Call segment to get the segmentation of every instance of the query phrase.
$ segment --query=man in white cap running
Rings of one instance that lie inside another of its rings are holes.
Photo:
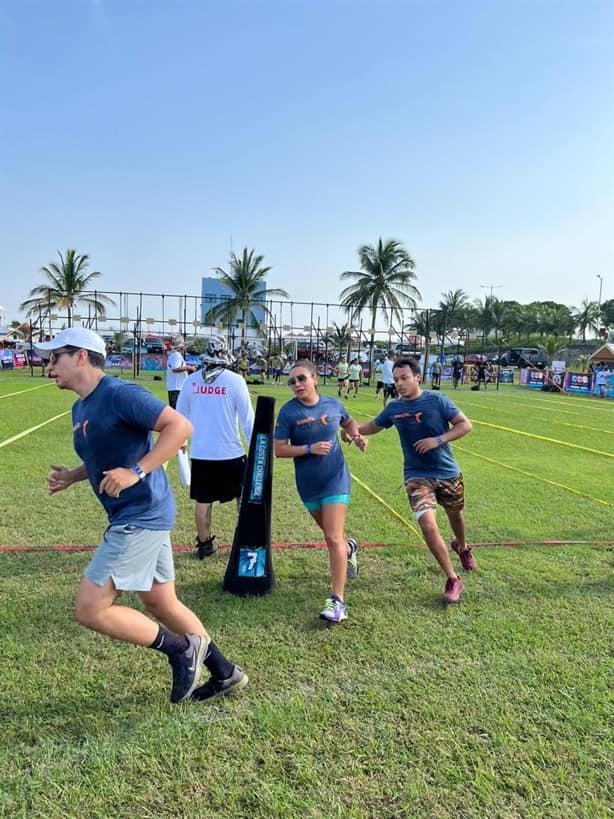
[[[53,464],[47,479],[51,496],[79,481],[88,479],[110,522],[81,580],[77,593],[76,618],[85,627],[118,640],[150,648],[166,655],[172,668],[171,702],[175,703],[188,699],[206,700],[240,690],[249,682],[244,672],[226,658],[212,641],[198,617],[176,597],[170,533],[175,521],[175,502],[162,464],[177,451],[193,431],[190,422],[141,386],[105,375],[105,344],[102,338],[90,330],[72,327],[62,331],[51,341],[34,345],[38,353],[49,360],[49,375],[60,389],[74,390],[78,397],[72,408],[73,445],[82,462],[72,468]],[[117,603],[122,591],[136,592],[149,615]],[[204,685],[198,686],[203,663],[212,675]],[[151,431],[159,433],[155,443]]]

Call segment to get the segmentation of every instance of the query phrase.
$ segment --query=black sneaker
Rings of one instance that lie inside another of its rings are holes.
[[[216,535],[211,535],[207,540],[201,541],[197,536],[196,543],[197,557],[202,560],[206,557],[211,556],[217,552],[218,546],[214,543]]]
[[[206,651],[209,643],[208,637],[191,634],[187,634],[188,646],[186,650],[180,654],[169,658],[173,675],[173,683],[170,699],[172,703],[177,703],[189,698],[198,684]]]
[[[217,679],[212,677],[203,685],[195,689],[192,694],[191,699],[199,701],[211,700],[220,696],[224,696],[234,694],[246,687],[249,681],[248,676],[239,666],[235,665],[231,676],[226,679]]]

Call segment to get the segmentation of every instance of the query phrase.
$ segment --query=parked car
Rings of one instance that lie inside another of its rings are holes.
[[[515,365],[521,367],[525,367],[530,366],[542,369],[548,366],[549,362],[549,358],[547,354],[537,348],[511,348],[502,352],[499,358],[499,363],[503,366]]]
[[[147,353],[153,353],[164,354],[166,351],[166,347],[163,340],[161,338],[150,336],[146,336],[143,342],[147,349]]]
[[[486,355],[470,353],[465,356],[464,361],[464,365],[476,365],[480,363],[488,363],[488,359]]]

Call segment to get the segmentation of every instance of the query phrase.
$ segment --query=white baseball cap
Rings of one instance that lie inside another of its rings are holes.
[[[83,349],[106,356],[106,348],[105,341],[98,334],[91,330],[80,327],[70,327],[59,332],[54,339],[48,342],[36,343],[33,344],[35,350],[45,358],[50,356],[46,355],[65,347],[74,347],[78,349]]]

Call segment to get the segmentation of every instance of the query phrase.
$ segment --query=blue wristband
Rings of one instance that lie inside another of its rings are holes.
[[[134,464],[136,465],[132,466],[132,470],[136,473],[138,477],[141,481],[145,480],[146,476],[146,474],[138,464]]]
[[[306,445],[306,453],[307,455],[311,454],[311,445],[312,444],[308,443]]]
[[[443,444],[442,438],[439,434],[436,438],[438,445],[438,446],[442,446]]]

